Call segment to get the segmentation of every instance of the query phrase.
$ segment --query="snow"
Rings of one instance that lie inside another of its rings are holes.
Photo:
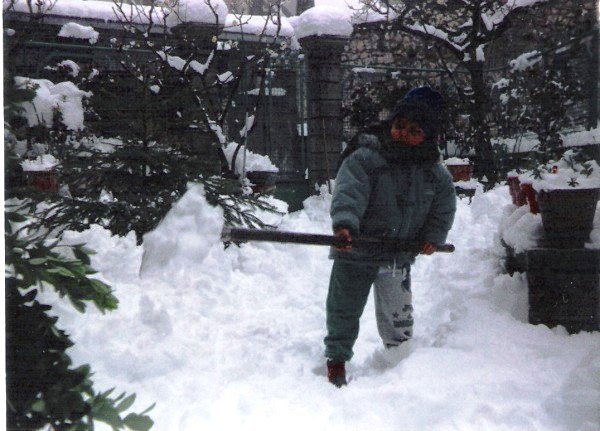
[[[71,71],[67,73],[72,77],[76,77],[79,75],[80,69],[79,65],[73,61],[71,60],[65,60],[57,64],[57,67],[63,67],[68,69]]]
[[[278,172],[279,169],[273,164],[268,156],[264,156],[246,149],[243,144],[238,152],[234,171],[236,174],[240,174],[245,170],[244,172],[255,171],[261,171]],[[233,155],[238,145],[236,142],[231,142],[223,148],[224,152],[230,166],[232,162]],[[245,157],[245,169],[244,168],[244,157]],[[244,155],[244,151],[246,151],[245,156]]]
[[[221,24],[225,23],[229,11],[226,4],[223,0],[179,0],[173,12],[168,15],[166,19],[166,26],[172,27],[185,22],[190,22],[212,24],[217,23]]]
[[[275,21],[276,17],[257,16],[229,14],[226,18],[224,30],[226,32],[273,36],[292,37],[294,34],[294,29],[287,18],[282,16],[279,27]]]
[[[78,0],[41,0],[41,11],[48,15],[97,19],[105,21],[119,21],[123,19],[123,15],[135,23],[149,23],[151,6],[122,4],[123,13],[119,12],[112,1],[88,0],[84,1]],[[152,22],[161,24],[166,21],[167,27],[175,26],[183,22],[190,22],[210,24],[218,23],[224,23],[228,12],[227,6],[223,0],[179,0],[178,5],[174,11],[167,8],[155,7],[152,16]],[[12,10],[19,12],[30,12],[26,0],[16,0]],[[4,8],[8,7],[12,0],[3,0]],[[37,9],[34,3],[34,13]]]
[[[292,21],[292,25],[294,25],[295,35],[299,39],[304,37],[325,35],[343,37],[349,37],[352,33],[353,27],[351,22],[353,11],[347,8],[324,5],[322,6],[316,6],[309,9],[302,13],[296,20]]]
[[[156,430],[344,430],[512,431],[535,430],[562,431],[593,431],[599,429],[600,381],[600,333],[569,334],[563,329],[527,324],[527,289],[524,274],[506,275],[499,271],[503,251],[498,243],[498,229],[510,200],[506,185],[474,196],[471,204],[465,199],[459,201],[456,220],[448,240],[456,245],[456,253],[419,257],[413,269],[413,289],[416,327],[414,340],[396,353],[383,351],[377,332],[372,297],[365,308],[354,358],[348,365],[350,385],[339,390],[326,382],[322,340],[325,334],[325,301],[331,264],[326,247],[262,243],[249,243],[224,249],[217,239],[221,225],[217,210],[206,205],[200,187],[193,185],[155,232],[149,234],[143,247],[135,245],[135,236],[114,237],[98,226],[81,233],[69,232],[65,238],[71,243],[85,242],[99,252],[91,258],[100,278],[113,286],[120,301],[119,310],[103,316],[93,308],[82,316],[47,288],[41,298],[51,302],[59,324],[76,343],[69,351],[76,364],[91,363],[97,389],[112,388],[138,393],[137,411],[157,402],[151,413]],[[321,233],[330,233],[329,205],[331,196],[322,191],[321,195],[306,199],[304,210],[270,220],[282,230]],[[143,279],[137,276],[145,249],[148,272]]]
[[[201,63],[196,60],[187,61],[182,58],[178,56],[170,55],[162,51],[158,51],[157,54],[163,61],[166,61],[169,66],[179,71],[184,71],[187,73],[190,69],[201,75],[203,75],[210,66],[210,64],[214,56],[214,51],[210,52],[205,62]]]
[[[64,24],[58,34],[58,36],[68,38],[83,39],[87,39],[90,44],[95,44],[98,40],[100,34],[90,26],[84,26],[74,22],[69,22],[71,23]]]
[[[444,160],[444,164],[446,165],[455,166],[459,166],[470,165],[470,160],[467,158],[451,157],[449,158]]]
[[[32,172],[49,171],[54,169],[59,163],[57,159],[53,156],[49,154],[45,154],[39,156],[32,160],[25,160],[21,162],[22,170],[28,172]]]
[[[517,207],[511,205],[506,207],[503,219],[500,224],[500,237],[504,240],[506,244],[514,249],[516,253],[520,253],[532,248],[536,248],[543,236],[543,228],[540,214],[532,214],[528,205]]]
[[[187,267],[194,267],[203,264],[213,249],[218,250],[216,246],[220,244],[220,235],[223,225],[223,210],[219,207],[212,207],[206,203],[203,185],[189,183],[187,193],[176,203],[156,229],[144,236],[144,254],[140,271],[141,276],[145,278],[152,275],[168,280],[175,274],[180,273]]]
[[[509,63],[511,67],[511,72],[524,71],[532,67],[537,63],[541,61],[542,59],[541,53],[538,51],[533,51],[522,54],[515,59],[510,61]]]
[[[93,93],[79,90],[76,85],[69,81],[62,82],[55,84],[48,80],[42,79],[32,79],[24,77],[15,77],[15,85],[19,88],[36,88],[36,95],[32,102],[26,102],[22,104],[24,111],[24,115],[27,120],[30,127],[41,124],[45,124],[49,127],[53,124],[56,110],[61,113],[60,121],[70,130],[82,130],[84,118],[82,99],[91,97]]]
[[[563,155],[561,159],[557,161],[551,161],[541,167],[539,178],[531,172],[526,172],[518,177],[521,183],[531,183],[536,191],[563,189],[585,189],[600,188],[600,167],[595,160],[586,161],[584,164],[576,162],[576,152],[573,150],[567,150]],[[584,170],[590,170],[586,173]]]
[[[55,16],[76,17],[90,19],[96,19],[106,21],[119,21],[118,16],[115,10],[115,4],[111,1],[89,0],[84,1],[78,0],[40,0],[41,12],[51,16]],[[134,23],[147,23],[150,12],[149,6],[133,6],[126,4],[122,4],[123,11]],[[28,13],[29,9],[27,4],[29,0],[15,0],[11,10]],[[153,22],[162,24],[163,18],[162,10],[157,8],[154,12],[153,18]],[[13,0],[3,0],[4,10],[9,7]],[[38,11],[35,1],[34,4],[34,12]]]

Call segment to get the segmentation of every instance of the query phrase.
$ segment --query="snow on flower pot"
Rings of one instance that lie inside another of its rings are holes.
[[[583,154],[573,150],[565,152],[560,160],[540,166],[529,175],[531,186],[537,193],[538,202],[545,234],[541,245],[551,248],[582,248],[588,239],[593,226],[593,222],[597,204],[600,194],[600,168],[594,160],[587,160]]]
[[[246,173],[246,176],[251,183],[253,193],[260,193],[264,194],[268,193],[272,193],[275,191],[276,187],[277,172],[271,171],[251,171]]]
[[[538,198],[541,216],[545,234],[543,245],[552,248],[582,248],[588,239],[593,228],[593,224],[597,203],[600,196],[600,188],[586,189],[575,189],[541,190],[538,194]]]
[[[460,158],[455,157],[444,160],[446,166],[451,174],[454,182],[465,181],[470,181],[472,177],[473,171],[473,167],[470,163],[469,159],[465,158]]]
[[[52,155],[42,155],[33,160],[24,160],[21,164],[29,186],[41,191],[54,192],[58,192],[59,188],[59,183],[56,174],[55,168],[58,164],[58,162]]]

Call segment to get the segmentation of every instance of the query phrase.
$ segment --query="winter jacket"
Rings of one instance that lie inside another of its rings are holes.
[[[362,146],[346,157],[342,164],[336,178],[330,214],[332,219],[333,228],[346,227],[351,233],[378,237],[381,236],[410,241],[429,242],[435,244],[443,244],[452,225],[456,208],[456,195],[451,175],[438,159],[425,163],[396,163],[385,157],[378,139],[371,135],[361,136]],[[373,264],[386,265],[394,262],[398,265],[414,262],[417,252],[401,252],[385,251],[377,246],[358,247],[354,245],[352,251],[341,251],[331,248],[330,258]]]

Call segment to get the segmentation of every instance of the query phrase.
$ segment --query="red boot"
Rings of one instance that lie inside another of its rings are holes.
[[[329,382],[333,384],[339,388],[347,384],[346,378],[345,363],[344,361],[338,361],[328,360],[327,363],[328,374],[328,378]]]

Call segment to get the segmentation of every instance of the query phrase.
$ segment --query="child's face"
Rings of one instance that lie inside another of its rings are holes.
[[[404,118],[398,118],[393,121],[391,129],[391,136],[394,141],[406,146],[417,146],[423,143],[425,139],[425,134],[419,125]]]

